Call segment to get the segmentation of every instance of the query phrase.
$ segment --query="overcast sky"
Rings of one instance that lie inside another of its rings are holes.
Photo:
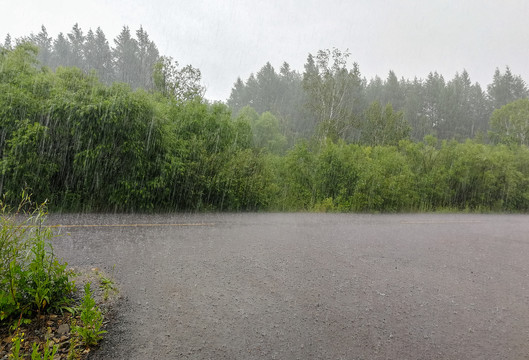
[[[287,61],[293,69],[301,70],[309,52],[315,54],[319,49],[334,48],[349,49],[352,61],[359,63],[361,74],[369,79],[376,75],[386,79],[389,70],[394,70],[399,78],[425,78],[430,71],[437,71],[449,79],[466,68],[473,82],[479,82],[483,87],[491,82],[495,68],[509,65],[513,73],[529,80],[529,2],[525,0],[358,0],[354,1],[326,0],[269,0],[265,1],[221,0],[149,0],[92,0],[88,1],[34,0],[3,0],[0,17],[0,41],[9,33],[14,37],[40,32],[40,25],[45,25],[49,34],[55,38],[59,32],[68,33],[76,22],[84,32],[101,26],[111,44],[123,25],[128,25],[134,32],[141,24],[157,45],[162,54],[172,56],[182,65],[189,64],[202,70],[203,82],[207,88],[206,97],[215,100],[226,100],[238,75],[244,80],[253,72],[257,72],[268,60],[278,71],[283,61]]]

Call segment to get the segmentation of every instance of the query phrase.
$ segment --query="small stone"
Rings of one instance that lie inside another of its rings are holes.
[[[59,335],[64,335],[70,332],[70,328],[68,324],[61,324],[58,329],[57,331]]]

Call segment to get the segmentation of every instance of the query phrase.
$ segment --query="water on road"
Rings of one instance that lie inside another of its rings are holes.
[[[84,214],[80,215],[51,215],[49,221],[62,236],[54,240],[56,253],[71,265],[78,267],[100,267],[110,274],[115,265],[115,277],[122,295],[105,339],[92,357],[98,359],[398,359],[523,359],[529,355],[529,217],[524,215],[438,215],[278,214],[203,214],[135,215]]]

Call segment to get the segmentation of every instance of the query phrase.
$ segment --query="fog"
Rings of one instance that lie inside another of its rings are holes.
[[[201,70],[207,98],[214,100],[226,100],[237,77],[245,79],[268,61],[277,68],[286,60],[294,70],[302,71],[308,53],[314,53],[320,49],[331,48],[349,49],[352,60],[359,64],[362,75],[368,79],[377,75],[385,78],[389,70],[393,70],[399,78],[424,78],[432,71],[436,71],[448,78],[466,69],[472,80],[484,85],[490,83],[496,67],[503,68],[508,64],[514,73],[528,79],[529,73],[524,61],[529,57],[529,34],[526,30],[526,17],[529,5],[522,0],[449,2],[440,0],[423,2],[409,0],[396,2],[380,1],[330,1],[325,3],[314,1],[193,1],[154,0],[147,4],[139,1],[121,1],[64,2],[57,0],[42,2],[23,0],[4,5],[0,31],[1,40],[8,33],[14,38],[38,32],[42,24],[46,26],[50,36],[56,37],[59,32],[68,32],[76,21],[83,30],[102,28],[109,39],[114,38],[125,24],[134,30],[142,26],[158,46],[161,53],[173,57],[181,64],[190,64]]]

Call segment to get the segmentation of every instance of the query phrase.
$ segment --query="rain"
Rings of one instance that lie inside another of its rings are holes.
[[[2,224],[0,300],[0,357],[31,350],[29,341],[22,345],[22,330],[36,338],[38,351],[56,350],[66,357],[66,342],[79,351],[84,343],[96,358],[346,358],[479,358],[491,353],[493,358],[523,358],[524,310],[529,293],[524,286],[529,198],[529,79],[526,19],[529,4],[516,0],[503,3],[474,0],[452,5],[442,1],[301,2],[182,1],[62,3],[56,0],[40,4],[24,0],[5,6],[0,33],[0,205]],[[58,330],[69,319],[52,314],[53,290],[23,289],[39,258],[54,264],[54,256],[102,284],[94,294],[115,300],[101,316],[108,332],[97,349],[72,322]],[[50,335],[44,339],[31,329],[40,316],[48,316]],[[522,335],[504,335],[509,326]]]

